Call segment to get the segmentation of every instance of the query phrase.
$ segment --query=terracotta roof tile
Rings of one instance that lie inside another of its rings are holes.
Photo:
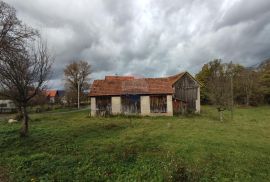
[[[135,78],[132,76],[105,76],[105,80],[132,80]]]
[[[141,78],[137,79],[132,76],[106,76],[104,80],[95,80],[92,85],[91,88],[90,92],[90,96],[116,95],[137,94],[172,94],[173,92],[172,85],[184,75],[188,72],[183,72],[176,75],[160,78]]]
[[[181,72],[183,73],[179,73],[179,74],[167,77],[168,80],[172,85],[183,76],[186,72]]]
[[[140,79],[135,79],[127,80],[119,79],[95,80],[92,85],[90,93],[90,96],[114,95],[138,94],[172,94],[173,92],[171,84],[166,80],[165,79],[157,78],[144,78]]]
[[[49,97],[55,97],[57,94],[57,90],[47,90],[46,92],[46,96]]]

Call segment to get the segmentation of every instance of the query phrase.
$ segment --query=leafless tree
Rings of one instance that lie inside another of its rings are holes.
[[[245,95],[245,102],[248,107],[250,104],[250,99],[254,93],[255,89],[259,87],[258,84],[258,73],[252,70],[246,69],[245,69],[239,74],[241,74],[240,81],[239,80],[239,85],[242,89],[242,91]]]
[[[18,108],[21,108],[23,116],[23,126],[21,132],[21,136],[26,136],[28,132],[28,121],[29,119],[27,109],[30,100],[41,90],[45,87],[48,78],[51,70],[52,60],[47,50],[46,45],[40,44],[37,49],[30,53],[27,51],[21,51],[8,56],[4,60],[0,59],[0,86],[3,92],[2,93],[8,98],[12,100],[17,104]]]
[[[221,64],[221,60],[215,60],[209,63],[209,65],[210,75],[207,82],[207,87],[209,90],[209,97],[212,103],[217,106],[217,110],[219,111],[220,117],[220,121],[223,121],[223,111],[227,109],[231,106],[232,97],[231,86],[231,68],[230,64]]]
[[[81,96],[85,95],[81,93],[85,92],[84,91],[89,89],[89,83],[91,71],[91,65],[88,63],[84,61],[75,61],[68,65],[67,65],[65,69],[64,68],[65,81],[66,81],[65,85],[66,93],[69,97],[68,97],[70,101],[72,101],[76,100],[78,89],[79,87],[80,96]]]
[[[29,119],[27,109],[30,100],[41,90],[45,87],[48,78],[51,70],[52,59],[48,52],[47,46],[39,41],[37,45],[35,42],[40,39],[36,31],[22,24],[17,18],[15,9],[1,1],[0,4],[0,16],[1,14],[0,23],[0,73],[0,93],[6,97],[14,101],[18,108],[22,111],[23,119],[23,123],[21,131],[21,136],[26,136],[28,133],[28,123]]]
[[[12,52],[13,51],[17,51],[23,49],[24,49],[24,45],[26,40],[33,39],[38,33],[37,31],[26,25],[25,25],[17,18],[15,9],[6,3],[2,1],[0,1],[0,48],[1,56],[3,56],[2,53],[8,51]]]

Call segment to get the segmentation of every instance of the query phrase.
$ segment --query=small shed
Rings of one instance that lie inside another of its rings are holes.
[[[135,79],[134,77],[118,76],[108,76],[103,80],[95,80],[92,85],[90,93],[91,101],[91,115],[121,114],[128,114],[151,115],[164,115],[168,116],[173,114],[172,111],[172,98],[173,90],[168,80],[157,78],[145,78]]]
[[[129,114],[148,115],[153,116],[157,115],[172,116],[173,114],[186,112],[188,109],[196,112],[200,112],[200,101],[199,103],[200,95],[200,85],[187,71],[173,76],[158,78],[136,78],[132,76],[106,76],[104,80],[95,80],[92,85],[90,90],[91,104],[91,116],[99,115],[122,114]]]

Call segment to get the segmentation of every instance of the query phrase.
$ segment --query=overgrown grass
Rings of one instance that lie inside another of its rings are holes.
[[[60,114],[38,114],[32,115],[30,125],[30,136],[24,139],[20,138],[18,132],[21,124],[9,124],[5,121],[0,121],[0,181],[56,181],[167,181],[269,181],[270,175],[270,107],[236,109],[234,121],[230,121],[229,113],[225,113],[225,121],[221,123],[218,119],[218,114],[214,108],[208,107],[203,107],[202,114],[176,117],[125,117],[121,116],[106,118],[89,118],[87,111]]]

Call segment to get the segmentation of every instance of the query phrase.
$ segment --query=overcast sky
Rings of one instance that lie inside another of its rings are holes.
[[[53,82],[51,82],[51,87],[61,87],[64,67],[73,60],[82,59],[88,61],[92,66],[92,79],[101,79],[106,75],[131,75],[156,77],[174,74],[186,70],[194,74],[198,72],[203,64],[215,58],[219,58],[250,66],[270,57],[270,0],[144,0],[3,0],[17,9],[18,17],[25,23],[38,29],[47,41],[55,58]]]

